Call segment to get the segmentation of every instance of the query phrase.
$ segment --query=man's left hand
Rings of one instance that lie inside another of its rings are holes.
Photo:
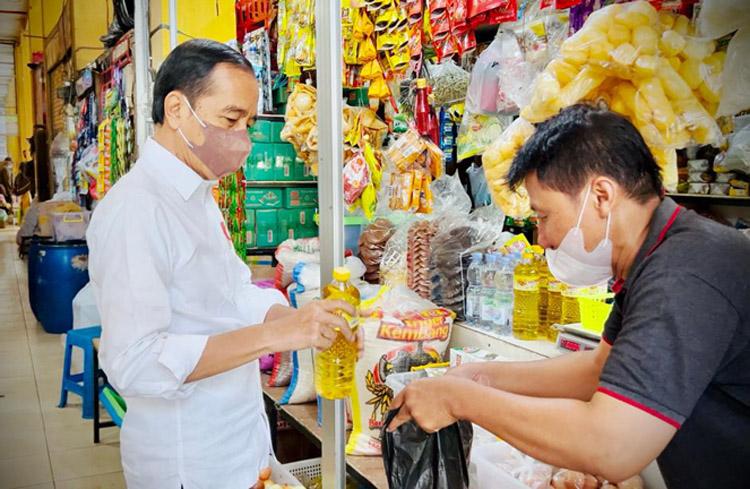
[[[435,378],[417,380],[408,385],[391,403],[391,410],[400,410],[388,427],[388,431],[393,431],[401,425],[413,419],[425,432],[433,433],[456,422],[459,418],[458,409],[459,403],[465,400],[464,396],[467,387],[476,384],[470,380],[458,377],[446,376]]]

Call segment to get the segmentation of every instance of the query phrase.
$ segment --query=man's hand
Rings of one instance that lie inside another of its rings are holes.
[[[329,348],[335,340],[339,331],[343,334],[348,341],[355,341],[355,336],[345,319],[337,313],[343,312],[353,316],[355,312],[354,307],[345,301],[333,300],[322,300],[308,303],[294,312],[284,317],[284,330],[281,334],[288,339],[286,350],[298,350],[312,347],[322,351]]]
[[[425,432],[432,433],[456,422],[459,417],[457,413],[458,409],[458,403],[467,384],[473,384],[473,381],[454,376],[446,376],[437,378],[417,380],[409,384],[391,403],[391,410],[399,409],[399,413],[394,418],[388,427],[388,431],[393,431],[401,425],[413,419]]]

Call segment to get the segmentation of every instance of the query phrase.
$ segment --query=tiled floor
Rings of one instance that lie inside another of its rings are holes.
[[[67,408],[57,408],[63,357],[63,349],[60,336],[45,333],[29,309],[25,262],[18,259],[15,241],[15,230],[3,228],[0,232],[0,489],[24,488],[35,489],[112,489],[125,488],[119,456],[119,431],[113,427],[102,430],[102,441],[98,446],[93,443],[92,422],[81,418],[80,397],[70,394]]]

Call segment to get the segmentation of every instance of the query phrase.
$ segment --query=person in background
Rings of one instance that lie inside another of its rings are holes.
[[[0,208],[6,213],[4,223],[12,222],[13,218],[13,197],[12,162],[9,156],[7,157],[0,168]]]
[[[415,381],[395,398],[391,408],[400,410],[389,429],[412,419],[427,431],[436,431],[462,418],[478,424],[531,456],[552,465],[587,472],[617,483],[632,477],[656,459],[669,489],[748,488],[744,466],[750,455],[750,241],[735,229],[716,223],[677,205],[672,199],[664,196],[659,168],[638,130],[625,117],[584,105],[567,108],[541,124],[515,157],[507,179],[512,187],[523,182],[539,219],[538,242],[547,249],[550,272],[560,281],[579,286],[603,284],[613,277],[616,299],[597,349],[535,362],[477,363],[458,367],[442,378]]]
[[[211,192],[220,177],[234,173],[245,161],[251,149],[247,128],[254,123],[259,92],[251,65],[240,53],[216,41],[192,40],[175,47],[160,67],[154,83],[152,117],[156,127],[153,137],[142,146],[136,166],[115,184],[95,209],[87,233],[90,278],[103,323],[99,356],[109,381],[124,398],[128,407],[120,435],[122,466],[129,489],[247,489],[258,481],[260,472],[269,465],[271,446],[257,359],[271,352],[330,347],[340,331],[353,341],[353,333],[336,311],[355,312],[343,301],[315,301],[297,310],[289,308],[280,291],[260,289],[252,283],[250,269],[234,250],[227,228]]]

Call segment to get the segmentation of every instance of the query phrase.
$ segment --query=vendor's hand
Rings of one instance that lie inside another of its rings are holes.
[[[339,331],[345,336],[348,341],[354,341],[355,337],[346,320],[336,313],[342,311],[351,315],[355,314],[354,306],[344,301],[332,300],[311,301],[293,313],[283,318],[287,326],[290,341],[289,350],[296,350],[314,347],[319,350],[324,350],[330,347],[335,340]]]
[[[477,362],[479,363],[469,363],[458,366],[447,371],[446,375],[458,377],[465,379],[471,380],[485,386],[491,386],[491,381],[489,376],[483,371],[483,367],[486,367],[486,363]]]
[[[458,418],[456,406],[465,385],[473,381],[453,376],[446,376],[436,378],[416,380],[408,385],[393,401],[390,406],[391,410],[399,409],[399,413],[394,418],[388,426],[388,431],[393,431],[401,425],[412,420],[428,433],[433,433],[456,422]]]

